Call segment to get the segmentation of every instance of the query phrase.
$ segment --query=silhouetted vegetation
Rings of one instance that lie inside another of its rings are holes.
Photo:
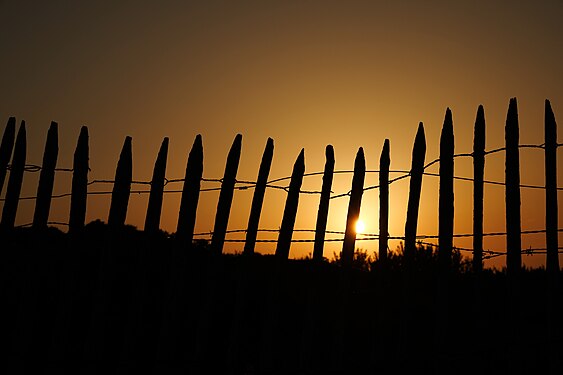
[[[73,373],[88,369],[99,372],[120,369],[126,372],[212,370],[240,373],[272,371],[276,373],[314,373],[332,371],[347,373],[374,371],[391,373],[415,368],[431,372],[446,368],[453,373],[471,373],[487,367],[492,372],[503,371],[512,350],[519,350],[519,365],[524,371],[547,372],[547,350],[545,270],[523,270],[519,293],[522,303],[518,312],[518,348],[514,349],[506,314],[509,309],[505,270],[486,269],[480,274],[479,299],[482,314],[475,320],[476,284],[470,261],[453,249],[452,271],[448,276],[448,350],[439,356],[435,353],[436,305],[435,283],[439,263],[437,248],[419,243],[413,254],[410,283],[406,284],[403,246],[389,252],[385,264],[364,249],[357,249],[351,266],[346,273],[340,265],[340,257],[315,263],[312,259],[280,260],[273,256],[256,254],[214,255],[207,241],[197,241],[189,248],[179,247],[174,235],[163,232],[148,234],[128,225],[116,230],[96,220],[85,226],[83,231],[67,234],[53,228],[41,230],[17,228],[4,236],[2,271],[2,298],[8,317],[2,321],[2,339],[5,349],[5,363],[30,371],[39,368]],[[335,314],[343,297],[348,319],[340,330]],[[264,332],[271,333],[274,352],[262,344]],[[343,361],[334,366],[335,349]],[[402,333],[405,315],[409,322],[407,331]],[[272,358],[269,369],[263,363],[265,357]],[[403,350],[405,339],[414,350]],[[338,344],[341,335],[346,344],[343,350]],[[275,319],[266,319],[274,307]]]

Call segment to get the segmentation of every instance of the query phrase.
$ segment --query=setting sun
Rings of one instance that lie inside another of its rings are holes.
[[[360,234],[364,232],[365,228],[365,224],[363,220],[359,219],[356,222],[355,226],[355,230],[357,234]]]

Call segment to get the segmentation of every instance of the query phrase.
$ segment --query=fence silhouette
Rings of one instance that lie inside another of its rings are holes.
[[[348,247],[356,241],[379,241],[379,255],[385,259],[388,248],[388,240],[405,240],[410,236],[409,247],[414,241],[436,246],[423,240],[439,239],[440,235],[422,235],[415,233],[417,217],[410,217],[411,223],[405,227],[405,236],[389,236],[388,231],[388,188],[392,183],[408,178],[415,180],[421,175],[440,177],[440,186],[446,186],[445,180],[474,182],[474,233],[448,234],[448,238],[474,237],[473,248],[454,247],[458,250],[473,253],[473,266],[480,269],[483,260],[510,254],[506,252],[483,249],[483,237],[507,235],[507,249],[521,248],[520,241],[511,242],[522,234],[544,233],[557,215],[557,192],[563,188],[556,186],[556,149],[561,146],[557,141],[555,120],[550,104],[546,101],[546,139],[544,144],[535,145],[519,144],[485,151],[485,121],[483,108],[479,106],[475,126],[474,149],[472,153],[450,154],[447,158],[441,153],[440,157],[424,165],[424,152],[413,156],[413,167],[410,171],[389,169],[389,140],[385,141],[380,160],[380,170],[334,170],[334,152],[332,146],[327,146],[325,171],[321,172],[303,173],[267,181],[273,155],[273,140],[268,138],[257,181],[236,180],[242,135],[237,135],[230,152],[224,177],[219,179],[203,178],[203,152],[201,136],[197,136],[191,151],[185,178],[165,178],[168,139],[164,138],[155,166],[152,181],[138,181],[132,179],[131,137],[126,138],[114,179],[102,179],[88,180],[88,128],[82,127],[76,149],[73,168],[57,168],[58,144],[58,126],[54,121],[49,129],[42,166],[25,164],[25,121],[21,123],[14,151],[15,118],[10,118],[4,132],[0,154],[0,192],[3,187],[7,170],[11,172],[6,195],[1,200],[4,204],[1,223],[2,228],[13,228],[19,200],[36,200],[33,222],[19,226],[44,227],[48,225],[68,226],[70,232],[85,225],[87,195],[112,195],[112,201],[108,222],[117,225],[124,225],[130,194],[150,194],[144,230],[151,232],[159,229],[161,207],[164,193],[182,193],[176,234],[189,244],[194,238],[207,238],[213,242],[215,251],[221,252],[225,242],[244,242],[244,253],[253,253],[256,242],[283,242],[310,242],[314,242],[313,259],[323,259],[323,242],[341,241]],[[284,181],[318,175],[323,175],[322,191],[308,191],[297,188],[298,194],[320,194],[319,210],[315,229],[295,229],[285,218],[287,228],[279,229],[258,228],[265,189],[280,189],[288,192],[287,210],[294,210],[297,195],[289,196],[291,185],[278,185]],[[325,239],[326,227],[330,201],[334,199],[352,197],[352,191],[333,195],[330,189],[334,174],[353,173],[355,178],[363,179],[366,173],[377,173],[381,176],[378,186],[357,186],[354,208],[350,207],[346,231],[329,231],[328,233],[342,235],[341,239]],[[507,221],[507,232],[482,233],[483,189],[484,184],[505,186],[507,190],[507,216],[515,222]],[[545,190],[550,199],[546,204],[547,216],[546,229],[523,231],[519,227],[519,192],[520,188]],[[519,165],[508,167],[521,148],[544,149],[546,157],[546,186],[519,184]],[[353,224],[361,203],[361,192],[380,189],[380,233],[365,233],[355,236]],[[233,190],[255,189],[248,226],[244,229],[227,230]],[[214,230],[210,232],[194,233],[199,192],[220,191]],[[484,180],[485,156],[507,151],[507,182]],[[48,222],[51,200],[71,196],[71,208],[68,222]],[[474,162],[474,178],[453,176],[453,158],[470,157]],[[19,197],[25,172],[41,172],[36,196]],[[55,172],[72,172],[72,192],[52,195]],[[507,119],[506,137],[518,139],[517,110],[511,107]],[[451,177],[442,177],[441,173],[432,173],[425,170],[442,160],[452,160]],[[554,234],[550,232],[548,241],[551,245],[545,248],[530,248],[521,250],[528,254],[550,253],[551,264],[555,262],[553,252]],[[112,191],[88,191],[88,186],[96,184],[114,184]],[[314,239],[293,239],[290,234],[295,231],[315,233]],[[279,239],[256,239],[258,232],[280,233]],[[227,233],[247,232],[246,240],[224,238]],[[453,151],[453,129],[451,134],[442,135],[441,146],[448,142]],[[221,187],[201,188],[201,182],[221,183]],[[168,184],[184,183],[183,189],[165,189]],[[411,196],[408,203],[416,206],[420,197]],[[151,186],[148,190],[131,189],[132,185]],[[451,123],[451,113],[448,109],[444,126]],[[389,180],[389,173],[401,173],[396,177]],[[421,124],[418,137],[424,137],[424,131]],[[453,206],[453,191],[447,199]],[[421,185],[411,182],[411,189]],[[8,161],[14,149],[12,164]],[[453,220],[440,220],[440,225]],[[441,192],[440,196],[443,200],[447,194]],[[452,242],[442,236],[442,241]],[[508,181],[516,178],[517,183]]]
[[[257,335],[261,353],[260,368],[268,370],[276,367],[288,342],[278,342],[283,313],[289,313],[282,302],[287,300],[288,268],[285,264],[293,242],[313,242],[313,262],[317,268],[309,269],[305,319],[308,324],[300,331],[300,366],[307,368],[318,362],[319,352],[306,349],[322,335],[317,317],[325,303],[318,300],[322,287],[313,274],[325,281],[328,271],[322,268],[324,242],[342,241],[340,264],[342,272],[335,287],[336,315],[333,358],[336,368],[349,368],[350,349],[345,349],[354,335],[350,333],[351,311],[345,306],[361,304],[351,294],[361,276],[356,275],[353,266],[356,240],[373,240],[379,242],[379,263],[383,269],[391,262],[387,241],[394,239],[404,240],[403,274],[397,282],[401,284],[400,333],[397,340],[401,350],[412,358],[417,356],[411,341],[420,328],[408,314],[421,308],[415,304],[416,275],[415,264],[421,245],[436,246],[439,265],[432,293],[438,326],[433,335],[439,358],[449,357],[448,343],[452,321],[449,283],[454,249],[472,252],[472,270],[477,275],[482,273],[483,260],[505,255],[509,305],[517,306],[521,287],[522,253],[546,253],[548,324],[557,335],[550,337],[550,350],[560,347],[559,320],[559,266],[558,223],[557,180],[556,152],[558,148],[555,118],[548,100],[545,106],[545,143],[540,145],[519,145],[517,100],[511,98],[505,126],[506,147],[485,151],[485,119],[482,105],[477,111],[473,153],[455,154],[451,110],[446,111],[440,142],[440,157],[425,164],[426,144],[423,123],[419,124],[413,147],[411,170],[399,171],[390,169],[389,139],[384,141],[379,170],[366,171],[363,149],[358,150],[353,171],[335,171],[333,146],[326,146],[326,164],[323,172],[305,173],[304,150],[297,157],[290,177],[268,180],[274,149],[273,140],[268,138],[256,181],[237,181],[242,135],[236,136],[227,158],[224,176],[219,179],[203,179],[203,151],[201,135],[196,137],[189,155],[184,178],[166,179],[168,138],[164,139],[158,154],[151,181],[133,181],[131,137],[126,137],[113,180],[89,180],[89,147],[87,126],[81,128],[72,168],[57,168],[58,146],[57,122],[50,125],[41,166],[26,164],[26,134],[23,120],[16,136],[16,120],[12,117],[8,120],[0,148],[0,192],[9,173],[0,226],[0,241],[5,243],[16,235],[15,219],[19,201],[33,199],[36,203],[33,221],[29,225],[41,239],[50,224],[67,225],[71,243],[85,234],[86,202],[90,194],[112,195],[107,222],[111,235],[108,247],[95,257],[102,267],[93,292],[92,320],[87,353],[105,353],[104,359],[111,359],[117,344],[109,342],[107,333],[122,330],[122,352],[149,353],[148,347],[139,348],[134,339],[144,333],[145,345],[157,336],[147,325],[159,316],[160,338],[166,336],[174,349],[159,349],[171,357],[179,338],[172,339],[175,324],[183,319],[176,314],[187,309],[182,298],[187,284],[182,274],[185,266],[197,276],[189,276],[190,283],[201,277],[205,282],[199,293],[199,312],[189,316],[197,321],[192,352],[204,368],[213,357],[212,338],[217,336],[217,311],[225,300],[233,297],[229,342],[224,344],[225,363],[240,365],[241,355],[249,362],[249,336]],[[126,237],[145,251],[140,256],[136,277],[143,283],[132,290],[132,302],[111,300],[126,293],[113,287],[125,288],[117,271],[124,260],[108,254],[112,250],[129,246],[118,233],[124,229],[130,193],[150,194],[143,231],[152,242],[158,235],[164,193],[182,193],[173,247],[181,251],[165,261],[170,267],[170,282],[159,279],[163,275],[151,261],[162,262],[164,255],[149,251],[134,239]],[[241,264],[239,274],[225,277],[226,261],[221,259],[225,242],[244,242],[244,255],[251,258],[258,242],[276,242],[274,263],[267,266],[272,275],[256,276],[265,270],[248,261]],[[418,215],[422,180],[424,175],[439,177],[439,233],[435,235],[417,235]],[[483,233],[483,188],[484,184],[504,185],[506,190],[506,232]],[[454,179],[474,182],[473,233],[453,234],[454,209],[453,184]],[[543,189],[546,193],[546,228],[537,230],[522,230],[520,216],[520,188]],[[392,236],[388,233],[389,185],[408,177],[410,183],[404,236]],[[545,150],[545,186],[521,184],[519,176],[519,151],[522,147]],[[359,216],[363,192],[379,188],[379,234],[356,234],[354,226]],[[281,189],[288,192],[280,229],[260,229],[259,224],[266,189]],[[212,233],[194,233],[199,194],[211,190],[220,191]],[[227,230],[234,191],[253,188],[254,192],[247,229]],[[315,230],[294,228],[300,194],[318,194],[320,198]],[[349,197],[346,225],[343,231],[326,231],[331,200]],[[484,180],[485,156],[499,152],[506,153],[505,182]],[[249,295],[265,295],[265,312],[259,332],[248,333]],[[51,200],[71,196],[69,223],[48,222]],[[36,197],[19,197],[25,172],[41,172]],[[55,172],[72,172],[72,192],[53,196]],[[522,250],[521,235],[533,233],[546,233],[546,248]],[[454,158],[473,157],[474,178],[454,176]],[[350,191],[334,195],[331,190],[334,174],[349,173],[353,174]],[[507,236],[506,253],[483,249],[484,236]],[[304,177],[323,174],[321,191],[301,190]],[[267,278],[267,291],[251,292],[252,279]],[[32,307],[41,300],[36,293],[24,305],[24,322],[32,313]],[[455,248],[453,240],[462,237],[473,237],[473,248]],[[364,187],[365,173],[379,173],[379,185]],[[159,285],[168,285],[166,302],[150,285],[151,281]],[[482,313],[484,294],[475,291],[474,310]],[[94,184],[113,184],[113,190],[89,192],[88,187]],[[220,284],[233,276],[238,287],[230,293]],[[193,250],[203,246],[195,239],[207,237],[210,242],[203,255]],[[313,239],[293,239],[293,233],[298,231],[314,233]],[[257,239],[257,232],[279,233],[277,239]],[[128,311],[120,321],[112,320],[111,313],[123,308]],[[121,305],[127,303],[144,308],[139,316]],[[227,239],[227,233],[246,232],[245,240]],[[397,301],[387,291],[377,295],[385,302]],[[202,189],[201,182],[221,183],[220,187]],[[440,168],[438,174],[425,171],[437,162]],[[521,315],[511,314],[508,319],[511,325],[515,325]],[[164,314],[154,306],[165,302],[169,308]],[[184,183],[181,190],[165,189],[173,183]],[[31,336],[29,332],[18,341],[22,347]],[[389,311],[380,311],[379,319],[389,319]],[[132,190],[132,185],[146,185],[151,189]],[[62,311],[72,311],[62,297]],[[188,267],[186,257],[200,259]],[[388,287],[391,279],[382,276],[381,282]],[[338,234],[341,238],[327,239],[325,234]],[[106,333],[106,337],[97,337],[97,331]],[[390,180],[390,173],[402,173]],[[30,291],[24,287],[23,296]],[[475,285],[483,282],[480,276]]]

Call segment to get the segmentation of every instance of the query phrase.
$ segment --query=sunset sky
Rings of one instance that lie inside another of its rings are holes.
[[[293,163],[302,147],[305,151],[306,172],[323,171],[325,145],[334,145],[337,170],[351,170],[358,147],[364,147],[368,171],[377,169],[384,139],[391,139],[391,170],[408,170],[417,123],[424,122],[427,140],[427,162],[438,158],[440,132],[447,106],[453,113],[456,153],[471,153],[476,110],[480,103],[485,107],[488,150],[504,146],[504,126],[510,97],[518,98],[521,144],[543,144],[544,99],[550,99],[557,121],[563,121],[563,1],[198,1],[0,1],[0,118],[2,130],[9,116],[26,121],[28,134],[28,164],[40,164],[47,130],[52,120],[59,122],[59,167],[69,168],[81,125],[90,127],[90,179],[112,179],[125,136],[132,136],[134,180],[149,180],[162,137],[170,137],[167,178],[183,178],[189,150],[197,133],[202,135],[204,148],[204,178],[221,178],[230,146],[237,132],[244,136],[238,179],[255,180],[267,137],[274,138],[275,152],[269,180],[290,175]],[[437,234],[438,178],[426,176],[423,183],[418,234]],[[485,187],[485,232],[505,232],[504,187],[491,185]],[[522,230],[544,229],[544,191],[522,189]],[[472,183],[455,181],[455,234],[472,232]],[[390,185],[390,235],[403,236],[408,188],[407,179]],[[525,149],[520,152],[522,184],[544,185],[543,151]],[[286,195],[285,191],[269,189],[266,193],[260,228],[279,229]],[[219,193],[205,191],[201,196],[195,232],[211,232]],[[235,192],[229,229],[246,229],[253,189]],[[378,232],[378,190],[370,190],[364,193],[361,215],[368,233]],[[319,195],[301,195],[296,229],[314,229]],[[172,233],[176,227],[180,193],[165,195],[161,228]],[[132,194],[126,222],[143,227],[148,194]],[[331,200],[328,230],[345,230],[347,198]],[[108,219],[109,196],[89,196],[87,220]],[[504,180],[504,152],[486,157],[485,179],[499,181]],[[68,222],[69,198],[54,200],[50,221]],[[35,201],[21,201],[16,224],[31,223]],[[352,174],[336,175],[332,189],[336,195],[350,190]],[[456,176],[472,177],[472,159],[459,157],[455,162]],[[56,177],[55,194],[70,192],[70,174],[61,171]],[[38,174],[26,173],[22,196],[35,196]],[[523,236],[523,248],[545,248],[544,234]],[[505,251],[504,237],[485,238],[485,249]],[[312,252],[312,243],[292,246],[290,257],[301,257]],[[322,176],[305,178],[303,190],[320,190]],[[545,255],[523,256],[525,265],[544,265]],[[326,257],[340,250],[342,243],[329,243],[325,248]],[[377,250],[377,240],[355,243],[371,252]],[[377,184],[378,176],[374,172],[366,175],[366,186]],[[274,244],[259,244],[257,252],[272,253]],[[471,239],[455,239],[454,245],[471,248]],[[243,243],[228,243],[228,251],[242,250]],[[91,189],[110,191],[112,185],[94,185]],[[295,233],[293,238],[314,238],[312,233]],[[503,266],[504,257],[485,265]],[[559,171],[563,163],[562,151],[558,152]],[[259,238],[276,238],[276,234],[264,233]],[[166,187],[181,190],[181,183]],[[559,186],[563,186],[563,173],[559,173]],[[427,171],[439,172],[437,164]],[[208,182],[202,188],[219,186]]]

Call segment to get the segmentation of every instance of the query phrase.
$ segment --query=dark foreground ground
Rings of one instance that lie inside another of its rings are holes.
[[[544,270],[524,270],[518,279],[509,280],[504,272],[485,271],[479,278],[456,262],[450,274],[441,273],[431,250],[420,248],[408,272],[400,254],[394,256],[385,268],[377,263],[358,262],[357,268],[345,271],[335,262],[314,263],[310,260],[277,261],[273,256],[213,256],[204,242],[187,249],[164,235],[148,236],[131,228],[112,232],[99,223],[93,223],[80,235],[70,236],[53,229],[40,233],[27,229],[1,235],[1,304],[4,317],[0,320],[1,366],[10,371],[2,373],[117,374],[155,373],[312,374],[320,373],[366,374],[423,373],[474,374],[561,373],[562,346],[558,326],[563,317],[557,311],[561,297],[559,284],[548,283]],[[554,303],[548,304],[549,288],[556,288]]]

